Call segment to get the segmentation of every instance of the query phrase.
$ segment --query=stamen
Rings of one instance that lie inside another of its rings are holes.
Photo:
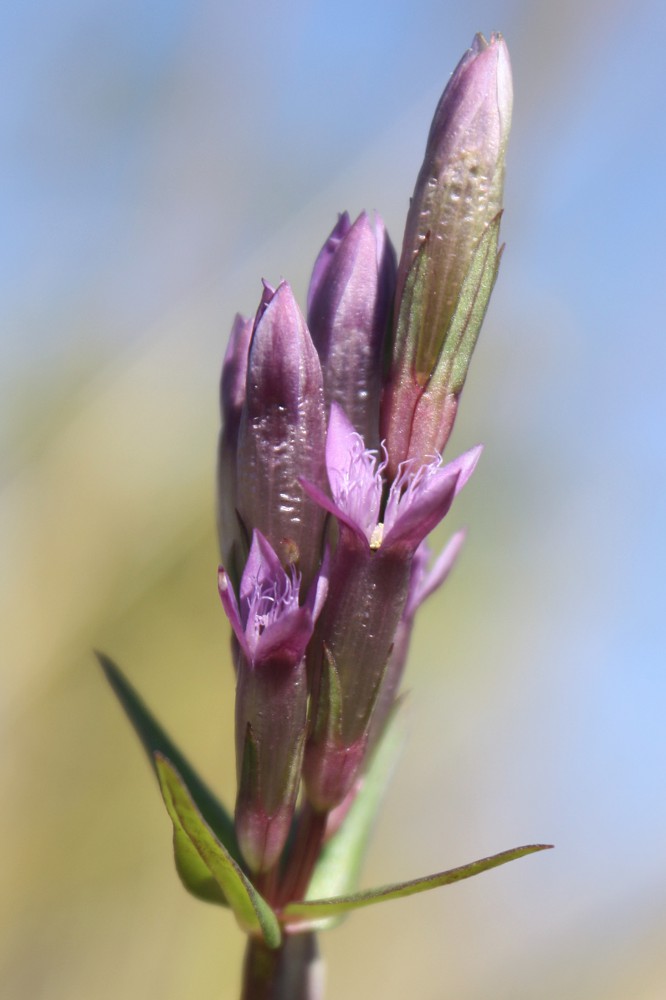
[[[369,541],[376,527],[379,514],[383,484],[382,474],[386,466],[387,458],[384,447],[382,461],[375,450],[366,449],[362,438],[357,432],[350,435],[350,446],[345,467],[335,469],[335,475],[330,478],[333,497],[338,507],[364,531]]]

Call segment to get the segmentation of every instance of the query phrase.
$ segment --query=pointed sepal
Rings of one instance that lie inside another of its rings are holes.
[[[380,888],[332,898],[289,903],[283,910],[281,915],[284,923],[291,925],[303,921],[308,922],[334,916],[343,915],[352,910],[379,903],[416,894],[463,880],[527,855],[550,848],[552,845],[537,844],[525,846],[513,849],[452,869],[409,881],[391,884]]]
[[[155,756],[155,764],[165,804],[172,821],[177,836],[186,837],[227,900],[240,926],[246,933],[262,938],[269,948],[277,948],[281,941],[281,931],[275,912],[257,891],[238,864],[215,835],[199,811],[183,779],[170,761],[158,752]]]

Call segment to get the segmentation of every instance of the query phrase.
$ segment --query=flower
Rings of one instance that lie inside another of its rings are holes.
[[[308,651],[308,669],[314,724],[306,745],[303,773],[308,797],[315,809],[330,810],[348,794],[366,754],[373,713],[390,670],[392,651],[412,594],[412,562],[425,536],[445,516],[455,496],[472,474],[481,450],[477,447],[442,468],[438,458],[425,466],[404,465],[389,488],[381,521],[385,485],[383,475],[387,459],[379,462],[376,453],[368,450],[340,407],[332,405],[326,442],[326,461],[331,498],[313,484],[302,481],[309,495],[338,521],[339,537],[331,565],[328,597]]]
[[[440,457],[436,456],[423,466],[409,460],[401,465],[389,489],[382,521],[380,515],[384,486],[383,474],[389,463],[388,453],[380,463],[375,452],[366,449],[363,441],[339,406],[333,404],[329,420],[326,448],[326,464],[332,499],[312,483],[303,480],[303,485],[311,497],[361,540],[366,540],[369,550],[398,550],[411,557],[424,539],[446,514],[453,500],[471,476],[481,454],[482,446],[477,446],[442,467]]]
[[[238,601],[225,570],[220,567],[218,581],[221,600],[238,642],[236,704],[236,752],[238,784],[235,818],[237,837],[244,856],[251,869],[258,872],[271,869],[281,854],[288,835],[299,785],[307,719],[307,688],[304,654],[326,595],[327,581],[324,569],[310,589],[305,605],[299,605],[300,575],[294,566],[285,571],[269,541],[255,529],[247,562],[241,576]]]

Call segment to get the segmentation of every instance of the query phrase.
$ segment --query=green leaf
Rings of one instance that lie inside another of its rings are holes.
[[[155,753],[155,764],[166,807],[178,835],[187,839],[225,896],[241,927],[246,933],[261,936],[269,948],[277,948],[281,941],[281,930],[274,911],[258,892],[221,842],[217,839],[199,811],[182,778],[169,760],[160,753]]]
[[[357,888],[362,862],[381,801],[403,745],[404,739],[403,727],[394,710],[379,744],[374,752],[369,766],[363,778],[363,785],[341,827],[325,845],[317,862],[305,899],[313,900],[350,893]],[[320,929],[335,926],[345,916],[342,912],[319,924]]]
[[[401,883],[396,883],[376,889],[330,899],[311,900],[291,903],[284,908],[283,915],[284,922],[292,924],[301,921],[309,921],[345,913],[365,906],[411,895],[463,880],[490,869],[535,852],[547,849],[553,845],[530,845],[506,851],[457,868]]]
[[[111,686],[146,750],[150,763],[157,774],[154,754],[160,753],[167,757],[182,776],[202,816],[229,853],[239,865],[243,864],[236,838],[232,819],[224,807],[209,789],[168,735],[156,720],[116,665],[105,654],[97,653],[98,659]],[[187,842],[175,835],[174,848],[176,868],[185,888],[198,898],[227,905],[218,888],[196,853],[187,847]]]

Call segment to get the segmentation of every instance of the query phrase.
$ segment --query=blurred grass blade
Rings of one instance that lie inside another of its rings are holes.
[[[237,863],[242,866],[241,854],[237,843],[232,817],[206,785],[171,739],[150,712],[137,693],[110,658],[98,652],[97,657],[112,688],[145,748],[151,765],[156,773],[155,754],[160,753],[169,759],[184,781],[199,811],[207,824]],[[192,891],[191,885],[185,886]]]
[[[468,878],[490,869],[535,852],[547,849],[553,845],[529,845],[506,851],[457,868],[401,883],[397,883],[376,889],[330,899],[324,899],[291,903],[284,908],[283,915],[286,922],[291,923],[314,920],[348,912],[366,906],[419,893]]]
[[[318,899],[352,893],[357,888],[361,866],[381,800],[388,784],[404,742],[404,727],[395,710],[374,753],[370,765],[363,778],[363,785],[339,830],[325,845],[315,868],[307,893],[307,900]],[[344,917],[345,913],[339,913],[319,924],[320,929],[336,925]]]
[[[255,889],[240,867],[218,840],[204,820],[181,777],[168,759],[158,752],[155,756],[155,763],[164,801],[177,833],[187,838],[199,857],[221,889],[243,930],[248,934],[261,935],[268,947],[277,948],[281,940],[281,931],[274,911]]]

